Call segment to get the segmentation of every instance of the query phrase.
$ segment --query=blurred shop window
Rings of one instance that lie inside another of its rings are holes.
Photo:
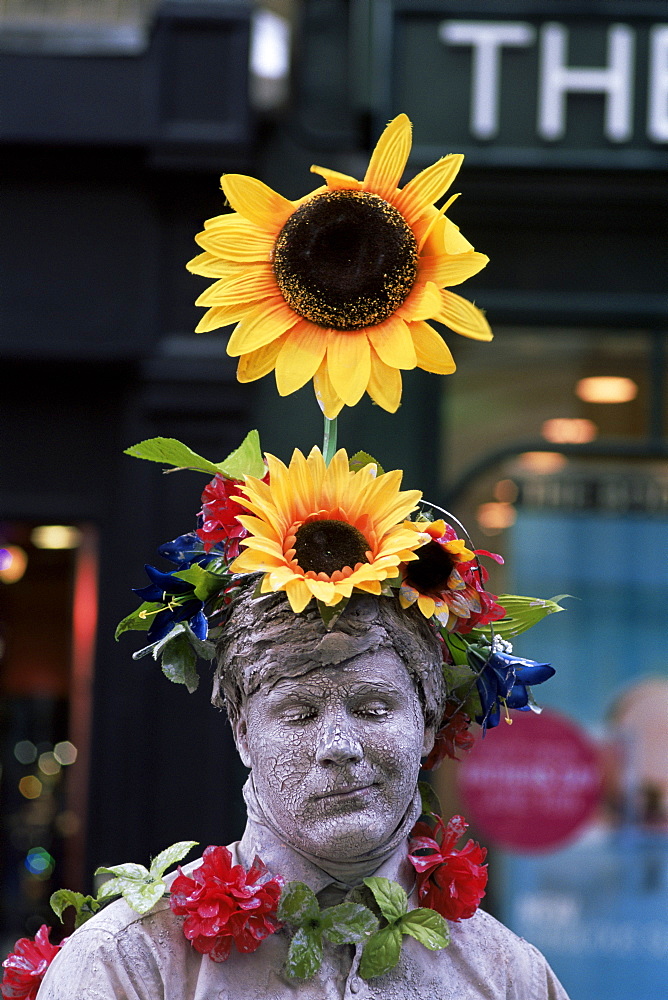
[[[32,936],[43,922],[53,924],[48,898],[57,887],[83,884],[86,800],[91,689],[97,610],[97,563],[96,530],[89,525],[44,524],[22,521],[0,522],[0,951],[4,954],[19,936]]]
[[[640,330],[610,330],[534,327],[498,327],[492,346],[457,342],[457,378],[447,383],[442,394],[442,445],[443,493],[465,523],[473,525],[479,535],[490,537],[501,554],[521,503],[623,511],[632,509],[661,511],[667,509],[666,481],[668,462],[653,445],[665,440],[668,429],[664,387],[667,337]]]
[[[152,21],[160,0],[0,0],[0,50],[35,54],[62,55],[136,55],[147,49]]]

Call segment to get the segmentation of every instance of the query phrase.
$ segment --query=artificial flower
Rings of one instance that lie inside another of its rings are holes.
[[[399,598],[402,607],[406,608],[415,603],[426,618],[436,617],[439,623],[449,631],[465,632],[478,625],[503,618],[505,611],[482,586],[488,575],[477,562],[477,555],[486,555],[502,563],[502,557],[483,550],[468,550],[464,541],[458,538],[455,530],[441,519],[430,522],[422,520],[407,522],[407,526],[427,537],[427,542],[416,551],[417,559],[403,567]]]
[[[221,557],[225,558],[226,554],[225,546],[215,542],[210,542],[207,547],[197,531],[192,531],[179,536],[170,542],[165,543],[158,547],[158,552],[160,556],[176,564],[178,571],[190,568],[194,564],[205,567],[214,559]]]
[[[237,378],[248,383],[274,371],[279,395],[289,395],[313,379],[316,395],[326,417],[334,418],[344,405],[354,406],[366,391],[378,405],[393,413],[399,407],[402,389],[401,370],[419,368],[442,375],[456,370],[450,351],[428,320],[440,322],[466,337],[486,341],[493,337],[483,313],[467,300],[448,290],[482,270],[489,258],[475,250],[434,202],[447,193],[464,159],[456,153],[443,158],[399,188],[411,148],[411,123],[403,113],[390,122],[374,149],[363,181],[327,168],[311,167],[326,183],[298,201],[289,201],[256,179],[238,174],[223,175],[220,184],[234,212],[211,219],[196,239],[204,251],[187,266],[195,273],[217,279],[196,301],[208,309],[197,328],[199,333],[237,323],[226,348],[229,355],[239,358]]]
[[[240,865],[233,865],[231,852],[225,847],[208,846],[204,852],[202,865],[186,876],[179,865],[178,874],[171,887],[170,906],[174,914],[186,916],[183,926],[185,936],[197,951],[217,962],[225,961],[229,956],[233,942],[240,953],[255,952],[262,940],[282,927],[276,916],[279,899],[285,880],[279,875],[273,876],[257,856],[248,872]]]
[[[425,823],[417,823],[413,829],[409,849],[409,859],[418,873],[418,896],[422,905],[435,910],[447,919],[455,922],[472,917],[485,893],[487,881],[486,850],[470,839],[462,850],[456,850],[454,846],[469,826],[461,816],[454,816],[445,827],[441,818],[436,816],[435,839],[429,826]],[[429,851],[429,854],[416,854],[415,851]]]
[[[510,653],[497,650],[491,652],[481,667],[482,654],[470,649],[469,654],[471,665],[477,672],[476,684],[481,704],[481,713],[476,716],[476,721],[482,725],[484,730],[495,727],[499,724],[501,706],[522,710],[530,710],[528,686],[542,683],[554,675],[556,671],[549,663],[541,663],[515,656]]]
[[[473,747],[474,738],[469,730],[471,719],[459,706],[456,702],[448,701],[445,707],[444,717],[446,721],[441,726],[436,734],[433,747],[422,766],[424,770],[433,770],[447,757],[454,760],[459,760],[458,752],[466,753]]]
[[[35,1000],[39,987],[48,967],[64,943],[56,945],[49,941],[50,928],[43,924],[38,931],[34,939],[22,938],[16,942],[14,949],[2,963],[4,971],[0,992],[5,1000]]]
[[[164,573],[152,566],[145,564],[145,570],[151,581],[151,585],[141,588],[134,588],[134,592],[146,602],[156,602],[164,604],[164,608],[152,615],[152,623],[147,633],[149,643],[157,642],[166,636],[176,624],[186,620],[197,638],[206,639],[208,632],[208,622],[203,610],[204,602],[195,596],[193,583],[182,579],[175,573]]]
[[[207,553],[215,543],[222,543],[227,558],[234,559],[239,555],[239,541],[247,536],[248,532],[238,520],[238,515],[247,512],[239,501],[239,487],[244,484],[240,481],[217,474],[214,478],[204,489],[202,496],[201,522],[197,529],[197,534],[204,544]],[[232,499],[235,494],[237,499]]]
[[[313,598],[330,607],[349,597],[354,589],[377,595],[381,593],[381,582],[396,575],[399,564],[416,558],[413,551],[424,539],[422,535],[404,526],[403,520],[414,508],[420,496],[419,491],[398,491],[403,473],[395,471],[375,476],[375,466],[369,464],[356,472],[350,471],[348,457],[342,448],[327,466],[319,449],[313,448],[307,458],[296,449],[288,467],[272,455],[267,455],[270,484],[248,476],[242,491],[248,500],[243,501],[252,514],[238,516],[250,533],[242,543],[246,548],[230,567],[232,573],[264,572],[260,592],[285,591],[293,611],[300,613]]]

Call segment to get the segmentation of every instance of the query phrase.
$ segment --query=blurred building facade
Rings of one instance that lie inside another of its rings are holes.
[[[264,447],[286,459],[293,446],[311,447],[320,416],[310,388],[281,401],[268,381],[240,387],[220,333],[193,336],[200,283],[183,270],[203,220],[224,210],[217,177],[228,170],[253,173],[292,198],[309,191],[313,161],[359,176],[386,120],[404,110],[415,123],[411,173],[451,151],[467,154],[450,217],[492,262],[464,291],[487,311],[497,338],[488,346],[445,333],[459,367],[452,379],[406,372],[400,438],[389,415],[365,403],[340,419],[340,439],[350,449],[364,448],[470,525],[480,543],[508,557],[492,586],[498,591],[556,588],[607,602],[611,592],[637,595],[647,577],[654,602],[664,602],[668,583],[653,561],[665,537],[668,460],[666,443],[668,24],[664,2],[376,0],[311,0],[254,4],[235,0],[0,3],[0,135],[4,178],[0,347],[3,421],[0,493],[0,547],[27,561],[22,579],[0,584],[0,713],[2,854],[1,936],[33,933],[47,915],[49,891],[60,884],[79,888],[95,865],[144,859],[179,838],[224,843],[241,831],[241,778],[226,722],[208,706],[205,689],[190,698],[157,675],[152,661],[131,662],[131,640],[113,644],[114,625],[134,606],[130,588],[142,586],[142,561],[155,563],[155,546],[193,527],[202,485],[192,473],[169,476],[121,454],[126,446],[156,435],[175,437],[217,461],[257,425]],[[551,657],[562,673],[554,705],[595,727],[628,680],[666,673],[665,652],[652,603],[650,628],[638,602],[628,599],[613,619],[584,610],[571,628],[557,615],[536,655]],[[57,525],[74,530],[64,548],[41,546],[35,529]],[[592,697],[580,697],[584,668]],[[616,651],[611,675],[606,643]],[[639,572],[638,552],[651,570]]]

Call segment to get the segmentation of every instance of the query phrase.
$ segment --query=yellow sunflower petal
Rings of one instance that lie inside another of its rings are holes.
[[[230,220],[221,228],[207,229],[195,237],[196,241],[204,250],[228,260],[241,262],[252,261],[270,261],[276,237],[235,214],[225,218]]]
[[[445,342],[427,322],[416,322],[409,325],[417,356],[417,366],[423,370],[437,374],[451,374],[457,369],[450,350]]]
[[[207,332],[239,322],[255,307],[253,303],[235,303],[230,305],[214,307],[209,309],[204,315],[198,324],[195,330],[196,333]]]
[[[483,341],[489,341],[493,338],[493,334],[485,317],[481,310],[467,300],[458,295],[444,289],[441,293],[441,308],[432,318],[442,322],[455,332],[472,339]]]
[[[435,255],[421,257],[418,262],[418,281],[431,281],[440,288],[459,284],[481,271],[489,261],[488,257],[481,253],[470,252],[456,255]]]
[[[290,333],[286,333],[269,344],[254,351],[242,355],[239,360],[237,368],[237,380],[241,383],[248,383],[258,380],[274,370],[279,353]]]
[[[285,584],[283,588],[285,591],[292,609],[296,613],[301,613],[306,607],[312,599],[312,594],[304,580],[300,579],[293,579]]]
[[[372,595],[377,596],[381,595],[381,583],[378,581],[361,581],[356,583],[356,587],[361,590]]]
[[[353,406],[357,404],[366,390],[370,376],[370,349],[367,337],[363,331],[341,333],[334,331],[330,334],[327,349],[327,368],[334,390],[346,405]]]
[[[428,281],[423,284],[418,281],[396,313],[407,322],[417,321],[431,318],[441,307],[440,289],[432,282]]]
[[[395,314],[391,316],[381,324],[367,329],[368,340],[383,363],[391,367],[402,369],[413,369],[417,363],[415,350],[410,332],[404,320]]]
[[[412,143],[411,135],[412,131],[411,122],[405,114],[401,114],[389,123],[380,138],[371,156],[363,184],[364,190],[372,192],[387,200],[395,193],[406,166]]]
[[[435,609],[435,603],[433,599],[423,594],[419,594],[417,601],[418,606],[424,617],[428,619],[433,616]]]
[[[186,264],[186,269],[192,273],[207,277],[218,278],[232,278],[244,271],[244,265],[237,262],[233,262],[225,260],[206,251],[194,258]]]
[[[270,265],[257,263],[250,269],[244,268],[243,272],[229,278],[222,278],[207,289],[198,297],[195,304],[201,306],[210,306],[223,305],[246,302],[256,304],[261,299],[280,294]]]
[[[298,322],[300,317],[287,306],[282,297],[278,297],[276,302],[262,303],[258,305],[241,321],[232,334],[227,347],[227,354],[233,357],[255,350],[275,340]]]
[[[326,181],[328,188],[333,189],[344,189],[357,190],[362,187],[362,182],[348,175],[332,170],[318,166],[312,165],[310,169],[312,173],[319,175]]]
[[[447,192],[458,173],[464,158],[462,154],[450,154],[422,171],[409,181],[391,201],[406,219],[409,225],[416,221],[429,205],[433,205],[438,200]]]
[[[276,382],[279,395],[286,396],[298,390],[313,378],[323,359],[327,348],[327,339],[325,331],[307,320],[301,320],[291,329],[278,357],[276,365]]]
[[[443,236],[443,241],[446,252],[450,254],[457,254],[470,252],[474,249],[472,245],[461,233],[459,229],[447,216],[444,220],[445,226]]]
[[[327,362],[326,357],[314,377],[314,390],[317,401],[324,415],[329,419],[333,419],[337,417],[344,405],[344,401],[337,394],[332,385],[327,368]]]
[[[296,210],[291,202],[256,178],[239,174],[226,174],[221,179],[221,186],[232,208],[248,220],[263,229],[275,234],[281,229],[287,220]]]
[[[371,354],[371,373],[368,388],[368,392],[373,401],[382,408],[394,414],[400,405],[402,392],[402,379],[400,371],[385,364],[372,349]]]
[[[308,578],[304,582],[314,597],[324,603],[329,604],[335,595],[336,591],[335,585],[331,582]]]

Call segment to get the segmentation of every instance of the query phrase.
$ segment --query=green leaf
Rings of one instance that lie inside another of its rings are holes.
[[[123,897],[127,903],[132,909],[141,914],[147,913],[162,897],[167,889],[161,878],[148,884],[141,885],[134,882],[128,885],[122,892]]]
[[[50,903],[52,910],[63,923],[63,913],[68,907],[73,906],[76,913],[74,924],[75,930],[89,919],[100,909],[100,905],[94,897],[70,890],[62,889],[53,893],[50,898]]]
[[[129,630],[136,630],[147,631],[151,626],[153,618],[151,612],[155,612],[161,610],[164,605],[159,602],[143,602],[135,611],[124,618],[118,625],[115,632],[116,641],[122,633]],[[148,612],[147,616],[141,617]]]
[[[166,677],[173,682],[185,685],[190,694],[197,689],[199,682],[199,677],[196,670],[197,654],[184,634],[179,634],[166,645],[162,654],[162,670]]]
[[[195,564],[187,569],[175,572],[173,576],[193,585],[194,596],[201,601],[205,602],[213,595],[219,592],[221,588],[221,580],[219,576],[208,572],[199,565]]]
[[[384,877],[373,876],[363,879],[364,883],[371,891],[385,919],[391,924],[400,918],[407,910],[408,899],[404,890],[396,883]]]
[[[172,438],[157,437],[145,440],[126,449],[124,453],[131,456],[172,466],[178,469],[189,469],[215,474],[223,469],[199,455],[183,443]]]
[[[285,969],[287,975],[292,978],[309,979],[318,971],[322,962],[323,952],[321,937],[319,929],[308,929],[301,926],[295,934],[290,944]]]
[[[373,464],[377,466],[377,475],[380,475],[384,473],[382,466],[369,454],[363,451],[357,451],[349,460],[349,468],[351,472],[357,472],[368,465]]]
[[[251,430],[240,446],[227,456],[225,460],[217,465],[217,470],[230,478],[242,480],[246,474],[260,479],[264,477],[266,470],[260,446],[258,430]]]
[[[162,876],[168,868],[182,860],[198,843],[194,841],[187,841],[185,842],[178,842],[160,852],[153,860],[150,867],[150,874],[154,879]]]
[[[184,634],[187,638],[189,643],[199,658],[209,661],[213,659],[216,653],[216,647],[215,643],[208,640],[209,639],[202,640],[197,637],[190,626],[188,622],[184,622],[185,630]]]
[[[436,950],[446,947],[449,942],[449,932],[446,922],[442,916],[432,909],[424,908],[419,908],[409,912],[402,917],[398,925],[403,934],[409,934],[430,950]]]
[[[320,910],[317,898],[309,886],[302,882],[293,881],[287,883],[283,888],[279,902],[277,913],[279,921],[297,925],[301,925],[308,921],[319,922]]]
[[[418,781],[418,788],[421,798],[422,813],[426,815],[432,814],[441,815],[442,811],[440,801],[437,794],[431,784],[425,781]]]
[[[505,639],[509,639],[526,631],[531,628],[548,615],[565,610],[556,600],[534,598],[525,596],[501,594],[497,598],[498,603],[506,609],[506,616],[499,621],[493,623],[493,633]],[[479,632],[489,638],[493,634],[490,626],[472,631],[472,635]],[[561,599],[570,595],[560,595]]]
[[[441,634],[452,656],[455,666],[466,666],[468,662],[467,657],[468,642],[460,636],[454,633],[447,632],[445,629],[441,629]],[[455,668],[449,665],[444,665],[444,673],[447,671],[453,671]],[[450,680],[447,676],[445,680]]]
[[[132,879],[145,879],[149,876],[149,872],[144,866],[133,863],[127,863],[111,867],[100,867],[95,871],[94,875],[109,874],[114,875],[119,878]]]
[[[127,888],[130,883],[128,879],[116,878],[111,878],[101,884],[97,896],[98,901],[107,900],[116,895],[121,895],[123,891]]]
[[[327,908],[321,912],[321,924],[322,932],[334,945],[340,945],[348,943],[355,944],[360,943],[378,929],[378,921],[372,912],[365,906],[351,902],[345,902],[338,905]]]
[[[332,607],[328,606],[319,600],[317,600],[317,605],[320,616],[327,630],[331,630],[347,605],[349,599],[343,599],[336,605]]]
[[[401,952],[402,935],[399,926],[395,924],[391,924],[376,932],[368,941],[364,948],[359,967],[359,973],[362,978],[367,979],[382,975],[391,969],[398,963]]]

